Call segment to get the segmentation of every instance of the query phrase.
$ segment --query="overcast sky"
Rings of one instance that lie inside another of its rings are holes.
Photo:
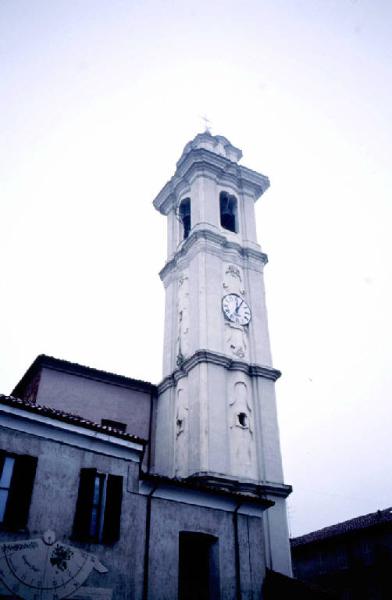
[[[212,133],[224,135],[244,152],[242,163],[270,177],[271,187],[256,206],[260,244],[270,259],[265,272],[274,366],[283,372],[277,390],[285,479],[295,490],[289,501],[290,532],[294,535],[392,505],[391,453],[391,311],[392,3],[387,0],[238,0],[187,2],[183,0],[0,0],[0,254],[1,342],[0,391],[8,394],[37,355],[43,353],[156,383],[161,377],[164,296],[158,273],[166,259],[165,218],[153,210],[152,199],[171,176],[184,145],[204,128],[199,115],[206,113],[212,122]]]

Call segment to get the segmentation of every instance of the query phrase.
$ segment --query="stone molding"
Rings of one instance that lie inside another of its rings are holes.
[[[248,503],[262,506],[264,510],[272,507],[276,502],[266,498],[259,484],[256,481],[253,486],[245,485],[241,482],[237,480],[231,480],[224,476],[213,476],[216,474],[197,473],[185,478],[179,478],[166,476],[155,473],[145,473],[141,472],[141,481],[148,483],[153,484],[154,488],[153,496],[159,497],[167,488],[177,489],[177,491],[183,490],[189,493],[196,492],[208,494],[216,497],[226,497],[235,501],[234,507],[239,504]],[[142,485],[139,491],[143,493]],[[166,497],[164,492],[162,497]]]
[[[205,228],[192,230],[189,236],[183,243],[172,259],[168,261],[159,274],[163,281],[169,274],[175,270],[180,262],[193,250],[193,255],[201,251],[210,251],[212,254],[218,250],[221,257],[221,251],[234,253],[237,257],[264,265],[268,263],[268,256],[264,253],[249,247],[245,247],[238,243],[228,240],[225,236]],[[228,262],[232,260],[232,257],[227,257]],[[199,242],[205,242],[204,246]]]
[[[231,185],[238,192],[249,193],[256,200],[269,188],[269,179],[265,176],[213,152],[204,148],[195,148],[186,153],[177,164],[177,168],[175,174],[165,185],[153,201],[154,207],[162,214],[167,215],[178,202],[183,191],[185,181],[187,186],[198,177],[209,177],[221,185]]]
[[[189,373],[193,368],[202,363],[208,363],[223,367],[228,370],[235,370],[240,371],[252,377],[261,377],[275,382],[281,375],[280,371],[270,367],[253,364],[249,364],[241,361],[234,360],[222,354],[207,350],[199,350],[190,357],[184,360],[180,368],[176,369],[173,373],[165,378],[158,386],[158,394],[161,394],[168,389],[176,386],[178,381]]]
[[[226,137],[219,135],[212,135],[210,131],[207,130],[202,133],[197,134],[195,138],[186,144],[180,158],[177,163],[177,167],[187,154],[193,149],[203,147],[209,149],[216,154],[223,156],[236,163],[241,159],[243,155],[241,150],[233,145]],[[224,154],[221,154],[223,150]]]
[[[268,495],[277,496],[286,498],[292,491],[292,486],[284,484],[285,483],[245,480],[238,479],[217,473],[206,471],[194,473],[186,478],[188,482],[195,481],[206,484],[211,488],[224,489],[233,493],[251,494],[256,497],[264,498]]]

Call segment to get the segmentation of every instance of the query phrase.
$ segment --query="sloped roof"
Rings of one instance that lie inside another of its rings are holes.
[[[313,532],[291,539],[291,546],[294,548],[306,544],[323,540],[332,537],[342,535],[364,529],[377,526],[385,523],[392,522],[392,507],[390,507],[385,509],[354,518]]]
[[[17,398],[13,396],[7,396],[0,393],[0,405],[2,404],[51,418],[67,423],[79,426],[105,434],[124,439],[125,440],[134,442],[145,445],[147,441],[137,436],[127,433],[121,431],[111,427],[102,425],[86,419],[80,416],[37,404],[33,402]]]
[[[48,368],[100,381],[107,383],[151,393],[156,393],[157,387],[152,383],[141,380],[133,379],[128,377],[82,365],[76,363],[42,354],[36,358],[22,378],[11,393],[15,396],[22,396],[24,391],[25,387],[42,368]]]

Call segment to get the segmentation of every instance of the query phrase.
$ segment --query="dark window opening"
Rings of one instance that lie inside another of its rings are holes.
[[[94,479],[94,484],[93,497],[90,521],[89,534],[92,538],[99,540],[102,539],[102,534],[103,520],[106,501],[106,477],[102,474],[97,474]]]
[[[236,233],[238,232],[237,205],[237,200],[234,195],[230,195],[226,192],[220,192],[220,223],[223,228]]]
[[[73,537],[78,540],[89,542],[98,542],[108,544],[113,543],[119,539],[120,529],[123,478],[119,476],[97,473],[96,469],[81,469],[80,475],[78,496],[73,527]]]
[[[210,535],[190,532],[180,532],[179,537],[179,600],[219,600],[219,595],[218,543],[216,538]]]
[[[9,456],[5,456],[4,458],[1,477],[0,478],[0,522],[3,522],[7,503],[8,497],[10,492],[11,482],[15,462],[15,458]]]
[[[103,426],[112,428],[122,432],[125,433],[127,429],[127,425],[124,423],[111,420],[107,419],[101,419],[101,425]]]
[[[240,425],[240,426],[244,427],[248,427],[247,418],[247,414],[242,412],[238,414],[238,421]]]
[[[15,455],[0,451],[0,524],[7,529],[16,530],[21,529],[27,526],[29,512],[37,464],[37,458],[27,455]]]
[[[191,202],[190,198],[185,198],[187,199],[182,200],[179,207],[179,215],[181,222],[183,226],[183,239],[186,239],[188,237],[191,227]]]

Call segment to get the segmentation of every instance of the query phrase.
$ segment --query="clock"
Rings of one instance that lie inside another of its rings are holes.
[[[222,309],[225,316],[229,321],[235,324],[240,325],[246,325],[250,323],[251,317],[251,311],[249,306],[243,298],[237,294],[233,293],[225,295],[222,299]]]

